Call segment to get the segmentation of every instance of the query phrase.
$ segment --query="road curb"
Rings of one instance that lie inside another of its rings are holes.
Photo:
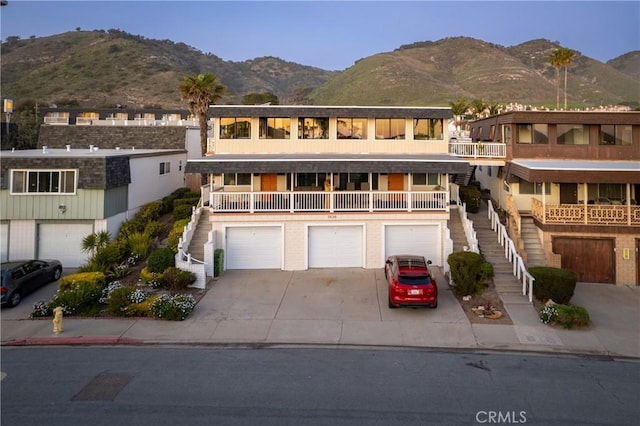
[[[137,345],[144,344],[144,340],[140,339],[117,337],[32,337],[28,338],[9,341],[2,344],[4,346],[15,346],[64,345],[132,345]]]

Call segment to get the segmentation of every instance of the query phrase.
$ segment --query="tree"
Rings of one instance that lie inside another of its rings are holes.
[[[2,149],[9,149],[14,148],[19,150],[26,149],[35,149],[37,146],[39,127],[37,110],[37,106],[35,101],[28,99],[17,105],[12,116],[12,122],[16,125],[14,129],[2,139],[1,146]]]
[[[275,105],[279,105],[279,100],[277,96],[269,92],[263,93],[251,93],[243,96],[242,101],[242,105],[259,105],[264,104]]]
[[[82,251],[88,253],[92,256],[96,255],[98,253],[108,245],[111,240],[111,235],[109,231],[103,230],[96,233],[92,233],[83,238],[81,246]]]
[[[179,88],[183,100],[187,101],[190,112],[198,119],[200,130],[201,155],[205,156],[207,152],[207,113],[210,105],[218,101],[222,96],[226,89],[224,86],[218,84],[218,80],[216,76],[210,73],[201,73],[195,75],[185,76]]]
[[[562,67],[561,59],[560,54],[560,49],[554,49],[549,58],[549,62],[556,70],[556,109],[559,109],[560,97],[560,71]]]
[[[483,118],[486,116],[485,111],[487,110],[488,106],[483,100],[481,97],[480,99],[476,99],[472,102],[472,106],[475,118],[478,119]]]
[[[448,102],[451,107],[454,118],[454,123],[459,131],[461,122],[462,123],[464,115],[465,115],[468,108],[469,108],[469,104],[467,103],[466,99],[463,98],[453,102]]]
[[[570,49],[566,48],[560,48],[561,52],[560,54],[561,60],[561,64],[564,68],[564,109],[567,110],[567,88],[568,68],[575,58],[576,52]]]

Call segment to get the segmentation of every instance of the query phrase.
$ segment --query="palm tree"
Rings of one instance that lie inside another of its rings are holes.
[[[484,102],[482,98],[478,99],[476,99],[472,102],[472,106],[474,113],[475,118],[479,119],[480,118],[484,118],[485,116],[485,110],[487,109],[488,105]]]
[[[195,75],[185,76],[179,88],[181,93],[182,99],[188,102],[190,112],[196,117],[199,123],[200,131],[201,155],[205,156],[207,152],[207,113],[210,105],[213,104],[221,98],[227,88],[218,84],[218,80],[216,76],[210,73],[201,73]]]
[[[549,58],[549,62],[556,70],[556,109],[559,109],[560,95],[560,70],[562,67],[561,57],[561,53],[560,49],[554,49],[551,54]]]
[[[103,230],[96,233],[92,233],[83,238],[81,243],[81,247],[82,251],[88,253],[92,256],[96,255],[99,252],[108,245],[111,239],[111,235],[109,231]]]
[[[454,123],[458,131],[460,130],[460,125],[466,112],[469,107],[469,105],[466,100],[467,99],[462,98],[454,102],[448,102],[451,107],[454,118]]]
[[[576,52],[570,49],[566,48],[560,48],[560,62],[564,69],[564,109],[567,110],[567,86],[568,70],[568,66],[572,63],[576,56]]]
[[[492,103],[487,105],[487,109],[489,116],[497,115],[502,111],[503,107],[498,103]]]

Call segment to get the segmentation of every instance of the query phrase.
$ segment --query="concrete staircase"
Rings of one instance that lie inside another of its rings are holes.
[[[186,251],[191,253],[191,257],[200,260],[204,260],[204,245],[207,241],[208,237],[208,233],[212,228],[211,224],[209,220],[209,215],[205,209],[201,215],[195,231],[190,243]]]
[[[547,266],[547,265],[542,244],[540,240],[537,228],[531,216],[521,216],[521,237],[524,243],[524,249],[527,254],[527,259],[526,264],[527,268],[534,266]]]
[[[448,227],[450,231],[450,236],[453,242],[453,252],[463,251],[468,244],[464,231],[460,217],[458,209],[463,208],[460,206],[452,205],[450,209],[450,218],[448,222]]]

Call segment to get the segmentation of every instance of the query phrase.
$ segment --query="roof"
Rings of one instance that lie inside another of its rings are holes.
[[[445,154],[426,154],[420,155],[410,154],[261,154],[218,154],[207,157],[187,160],[186,173],[284,173],[307,172],[359,172],[424,173],[429,172],[454,174],[466,172],[470,163],[460,158]]]
[[[387,118],[437,118],[448,119],[453,117],[451,107],[400,107],[378,106],[320,106],[300,105],[296,106],[284,105],[210,105],[208,115],[215,117],[307,117],[311,118],[330,117]]]
[[[93,152],[86,148],[65,150],[67,149],[61,149],[47,148],[46,154],[43,149],[20,150],[10,151],[6,150],[0,151],[0,158],[6,159],[15,158],[41,158],[45,157],[52,158],[99,158],[120,157],[124,156],[129,157],[145,157],[167,155],[184,153],[188,152],[184,149],[104,149],[94,148]]]
[[[566,182],[593,183],[640,183],[640,162],[634,161],[602,161],[555,159],[538,160],[534,159],[519,159],[511,161],[508,167],[509,173],[522,178],[530,182]]]

